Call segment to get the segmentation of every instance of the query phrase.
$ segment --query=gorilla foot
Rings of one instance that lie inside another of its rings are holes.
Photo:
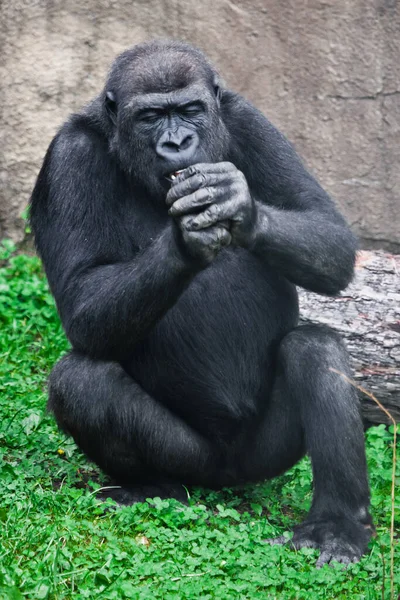
[[[320,555],[315,567],[319,568],[333,561],[346,565],[353,563],[358,562],[365,551],[373,530],[372,526],[363,524],[358,521],[354,521],[344,517],[333,517],[329,519],[322,519],[308,520],[302,524],[295,527],[293,537],[289,541],[284,535],[274,539],[264,540],[271,544],[291,544],[296,550],[304,547],[320,549]]]
[[[103,500],[110,498],[122,506],[128,506],[137,503],[145,502],[149,498],[153,498],[157,497],[164,499],[174,498],[184,504],[188,504],[188,495],[186,490],[182,485],[175,483],[155,483],[153,484],[121,485],[121,486],[114,485],[107,489],[103,489],[97,494],[97,498]]]

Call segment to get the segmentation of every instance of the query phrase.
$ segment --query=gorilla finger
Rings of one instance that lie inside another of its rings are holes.
[[[205,187],[206,188],[201,188],[192,193],[177,200],[173,203],[168,212],[172,216],[177,217],[189,213],[197,208],[211,203],[218,192],[217,188]]]
[[[345,555],[346,556],[336,556],[338,557],[333,556],[333,560],[334,560],[343,565],[347,566],[352,562],[350,557]]]
[[[215,242],[217,247],[224,247],[228,246],[231,242],[231,236],[228,230],[224,227],[219,226],[215,228],[216,236],[216,240]]]
[[[226,229],[230,232],[231,228],[231,222],[229,221],[219,221],[217,225]]]
[[[194,175],[188,179],[174,183],[167,194],[166,201],[167,206],[171,206],[176,201],[190,195],[200,189],[213,186],[220,186],[224,181],[226,177],[226,173],[218,174],[213,173],[209,174],[202,172]]]
[[[238,205],[235,201],[227,200],[229,201],[218,203],[212,203],[203,211],[193,217],[189,225],[192,230],[199,230],[218,223],[222,220],[228,220],[232,219],[237,215]]]
[[[231,236],[228,230],[222,226],[214,226],[200,232],[186,232],[185,235],[188,243],[196,246],[199,248],[203,248],[203,252],[211,251],[212,254],[216,254],[222,247],[228,246],[231,242]]]
[[[327,551],[323,551],[320,555],[316,563],[316,567],[317,569],[322,568],[325,564],[329,564],[332,558],[332,556],[331,552]]]
[[[334,555],[332,556],[332,560],[338,562],[338,563],[343,565],[346,567],[350,565],[351,564],[359,562],[360,558],[360,556],[359,555],[351,554],[337,554],[339,555]]]
[[[294,539],[292,541],[292,545],[294,549],[298,550],[302,548],[318,548],[318,544],[314,541],[309,539],[299,541]]]
[[[188,195],[192,193],[202,187],[204,183],[206,178],[205,174],[197,174],[189,179],[173,183],[170,189],[167,194],[166,201],[167,206],[171,206],[175,201]]]
[[[179,182],[191,177],[196,174],[200,173],[211,174],[211,173],[218,174],[222,174],[230,172],[236,170],[236,166],[232,163],[227,161],[215,163],[197,163],[188,167],[181,172],[177,177],[176,181]]]
[[[189,231],[193,231],[191,227],[192,215],[183,215],[182,217],[178,218],[176,222],[181,230]]]
[[[214,203],[209,205],[204,211],[195,216],[191,215],[185,224],[187,229],[193,231],[197,231],[212,227],[218,225],[220,220],[221,220],[220,215],[219,205]]]

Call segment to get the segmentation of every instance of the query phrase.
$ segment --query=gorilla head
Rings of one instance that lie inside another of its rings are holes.
[[[113,64],[102,98],[109,123],[110,146],[123,169],[128,173],[135,183],[149,192],[152,198],[163,199],[168,188],[170,175],[190,165],[201,162],[217,162],[223,160],[228,146],[228,134],[220,115],[220,84],[218,75],[201,51],[183,43],[155,41],[136,46],[120,55]]]

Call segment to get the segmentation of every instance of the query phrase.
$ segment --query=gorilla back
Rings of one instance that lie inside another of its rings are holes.
[[[296,284],[319,293],[336,294],[350,282],[354,266],[356,241],[330,198],[304,167],[290,144],[257,109],[234,92],[224,89],[214,68],[199,50],[179,42],[157,41],[130,48],[115,60],[103,91],[87,107],[67,121],[49,147],[31,199],[31,225],[72,351],[55,366],[50,378],[49,405],[60,427],[69,433],[86,454],[125,487],[124,500],[137,500],[139,484],[197,483],[215,487],[272,477],[293,465],[307,451],[311,456],[314,478],[314,500],[308,519],[294,530],[294,546],[315,546],[321,550],[319,566],[334,559],[346,563],[361,557],[370,536],[369,496],[361,419],[356,394],[350,385],[329,367],[349,375],[347,354],[339,337],[329,328],[313,326],[297,327]]]

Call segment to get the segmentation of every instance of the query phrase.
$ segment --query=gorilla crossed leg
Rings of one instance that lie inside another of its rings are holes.
[[[365,464],[363,434],[356,395],[352,387],[330,368],[348,373],[347,356],[339,337],[329,328],[309,325],[296,328],[282,340],[279,351],[276,377],[269,405],[258,427],[250,436],[240,437],[228,447],[206,439],[142,389],[118,363],[94,360],[76,352],[70,353],[57,364],[51,375],[49,407],[54,413],[61,428],[73,436],[79,446],[107,473],[121,483],[153,481],[166,475],[173,481],[217,487],[274,477],[292,466],[307,452],[311,457],[314,479],[314,496],[310,513],[303,524],[295,527],[292,542],[297,549],[304,546],[320,548],[321,555],[316,566],[321,566],[333,559],[346,564],[359,559],[369,541],[371,521],[368,511],[369,495],[367,479],[358,467]],[[278,538],[270,543],[285,543],[285,538]],[[131,500],[137,499],[133,493]]]

